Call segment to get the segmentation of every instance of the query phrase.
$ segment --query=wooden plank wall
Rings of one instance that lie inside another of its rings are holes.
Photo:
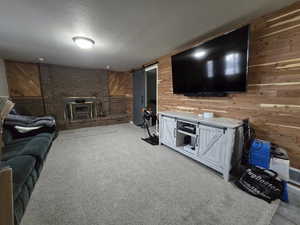
[[[9,61],[5,61],[5,64],[8,84],[10,97],[40,97],[41,95],[41,89],[38,64]]]
[[[9,91],[9,95],[12,100],[16,105],[15,107],[18,112],[24,115],[41,116],[45,114],[42,94],[40,80],[39,65],[34,63],[28,63],[12,61],[5,60],[6,74],[8,83]]]
[[[1,189],[0,194],[0,203],[1,207],[0,214],[0,224],[3,225],[13,225],[14,223],[13,199],[13,178],[12,169],[10,168],[5,168],[0,171],[0,185]]]
[[[112,101],[117,99],[117,97],[121,101],[125,101],[126,106],[126,111],[130,119],[131,120],[132,120],[132,116],[133,96],[133,85],[132,87],[133,82],[132,77],[132,73],[128,72],[121,72],[109,71],[108,74],[108,84],[109,96],[113,97],[112,98]]]
[[[205,111],[209,111],[213,112],[218,116],[229,117],[241,119],[248,117],[256,130],[257,137],[271,141],[283,147],[288,151],[291,161],[291,165],[296,168],[300,169],[300,3],[298,2],[286,8],[266,16],[259,18],[251,23],[250,60],[248,79],[248,93],[234,94],[227,97],[187,97],[180,95],[174,95],[172,88],[172,79],[171,56],[169,55],[159,58],[158,103],[159,111],[171,110],[174,111],[182,111],[194,113],[201,113]],[[199,40],[199,43],[204,40]]]

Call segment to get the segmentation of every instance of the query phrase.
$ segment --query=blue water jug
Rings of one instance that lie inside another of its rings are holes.
[[[269,169],[270,165],[270,157],[271,143],[269,142],[257,139],[255,139],[252,144],[249,151],[249,164],[262,167],[268,169]]]

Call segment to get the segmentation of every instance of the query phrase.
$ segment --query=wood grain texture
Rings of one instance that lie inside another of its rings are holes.
[[[159,111],[182,111],[194,113],[202,113],[206,111],[212,111],[218,116],[237,118],[240,119],[249,118],[257,133],[257,137],[263,139],[271,141],[287,150],[291,160],[291,165],[296,168],[300,169],[300,56],[300,3],[298,2],[286,8],[257,19],[251,23],[250,59],[248,79],[248,90],[246,93],[234,94],[222,98],[214,97],[187,97],[180,95],[174,95],[172,88],[172,77],[171,58],[170,54],[162,57],[158,59],[159,74],[158,85],[158,103]],[[195,44],[186,46],[182,49],[187,49]],[[204,42],[201,38],[198,43]]]
[[[125,102],[125,110],[131,120],[132,118],[133,96],[133,86],[132,73],[128,72],[122,72],[108,71],[108,86],[109,96],[111,96],[112,97],[111,106],[112,113],[116,112],[120,113],[122,110],[121,102]],[[119,105],[120,107],[116,107]]]
[[[40,97],[41,95],[41,90],[39,72],[38,64],[30,63],[26,63],[10,61],[5,61],[7,79],[9,90],[10,97]]]
[[[1,189],[0,194],[0,204],[1,208],[0,213],[0,225],[13,225],[14,223],[13,198],[12,176],[12,172],[11,168],[5,168],[1,170],[0,171],[0,185]]]
[[[131,96],[132,94],[132,76],[130,72],[122,72],[108,71],[108,83],[109,95],[112,96],[127,96],[125,95]]]

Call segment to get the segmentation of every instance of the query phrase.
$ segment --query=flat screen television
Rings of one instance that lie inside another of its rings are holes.
[[[249,26],[246,26],[228,33],[208,41],[193,48],[172,56],[172,67],[173,89],[174,94],[213,96],[227,95],[225,93],[245,92],[247,85],[248,60]]]

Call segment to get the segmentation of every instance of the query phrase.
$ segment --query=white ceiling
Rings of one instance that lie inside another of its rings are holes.
[[[173,50],[177,47],[197,37],[238,19],[246,19],[253,18],[283,7],[294,1],[290,0],[230,0],[224,1],[214,0],[107,0],[1,0],[0,5],[0,58],[34,62],[37,57],[44,57],[46,63],[91,68],[104,68],[109,64],[113,70],[128,70],[148,62]],[[76,47],[72,41],[72,36],[87,36],[95,40],[96,44],[92,50],[82,50]]]

